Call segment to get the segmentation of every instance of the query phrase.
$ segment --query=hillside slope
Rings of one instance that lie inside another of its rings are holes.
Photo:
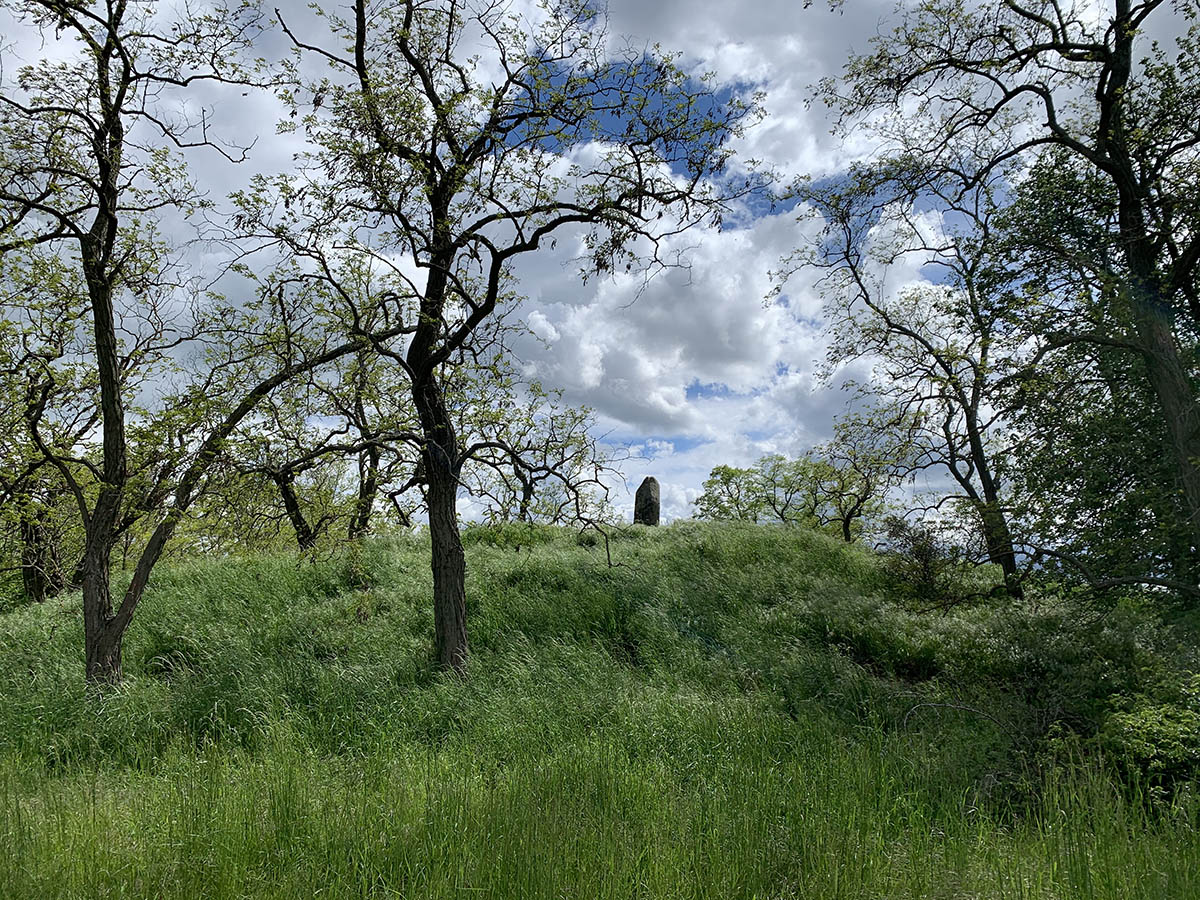
[[[594,536],[549,529],[468,530],[471,678],[461,682],[434,674],[427,658],[432,624],[427,546],[418,538],[385,539],[317,561],[280,557],[186,563],[162,570],[129,636],[124,688],[98,697],[83,692],[77,597],[15,610],[0,619],[0,897],[1029,897],[1194,898],[1200,895],[1200,807],[1186,782],[1151,796],[1094,753],[1105,712],[1165,666],[1144,615],[1120,608],[1083,629],[1067,609],[1028,614],[980,607],[945,616],[915,614],[888,600],[889,586],[872,556],[812,532],[681,522],[663,529],[629,528],[612,535],[612,566]]]

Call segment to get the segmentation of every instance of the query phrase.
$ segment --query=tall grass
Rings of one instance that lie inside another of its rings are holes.
[[[429,666],[428,549],[418,540],[374,542],[360,554],[310,561],[279,557],[180,565],[159,576],[126,646],[128,683],[115,693],[86,694],[80,686],[80,637],[72,598],[7,614],[0,628],[0,898],[233,897],[1200,898],[1200,804],[1184,789],[1165,805],[1117,782],[1092,758],[1043,764],[1033,757],[1020,719],[1032,708],[1024,690],[982,695],[1032,651],[1019,631],[981,613],[930,623],[890,608],[870,557],[812,533],[692,526],[622,531],[609,569],[603,550],[562,531],[531,541],[468,539],[473,653],[469,680],[443,679]],[[1115,637],[1102,644],[1111,669],[1130,649]]]

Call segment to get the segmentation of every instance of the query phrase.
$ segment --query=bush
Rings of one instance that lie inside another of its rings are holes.
[[[1122,768],[1128,778],[1143,780],[1156,787],[1172,788],[1182,781],[1200,779],[1200,675],[1193,675],[1179,685],[1178,696],[1172,701],[1163,702],[1141,695],[1107,717],[1098,736],[1098,743]]]
[[[898,598],[915,607],[926,609],[947,609],[981,593],[975,583],[975,567],[966,548],[929,525],[911,522],[897,517],[889,517],[886,522],[886,548],[883,555],[883,570],[890,584],[891,592]]]

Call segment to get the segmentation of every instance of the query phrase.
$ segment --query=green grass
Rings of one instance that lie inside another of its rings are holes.
[[[442,678],[428,664],[431,625],[427,548],[418,540],[379,540],[358,553],[308,563],[282,557],[181,564],[160,572],[126,642],[127,685],[104,696],[83,691],[77,596],[7,613],[0,629],[0,897],[827,898],[1200,898],[1200,806],[1188,784],[1155,793],[1119,781],[1081,741],[1046,735],[1041,719],[1085,720],[1158,663],[1141,618],[1121,610],[1064,644],[1054,632],[1066,613],[970,610],[948,617],[912,616],[884,599],[886,589],[870,556],[812,533],[686,524],[622,531],[611,545],[616,568],[607,567],[603,550],[569,532],[538,532],[532,541],[469,533],[471,676],[465,681]]]

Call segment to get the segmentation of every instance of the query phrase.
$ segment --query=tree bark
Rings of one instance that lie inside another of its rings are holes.
[[[348,536],[350,540],[358,540],[365,536],[369,530],[374,503],[378,488],[380,453],[378,447],[372,445],[359,455],[358,465],[359,469],[359,488],[354,511],[348,527]]]
[[[102,486],[86,526],[87,538],[83,577],[86,677],[89,682],[118,683],[121,679],[121,644],[128,622],[114,617],[109,579],[112,550],[116,540],[116,529],[127,481],[127,449],[116,332],[109,285],[101,284],[87,265],[93,309],[97,369],[101,400],[103,447]]]
[[[319,535],[318,531],[311,526],[304,516],[294,486],[294,474],[291,470],[271,471],[270,476],[278,487],[286,512],[294,530],[300,550],[305,551],[310,549],[315,545]]]
[[[1132,272],[1131,303],[1135,329],[1150,384],[1158,401],[1166,428],[1165,454],[1174,464],[1194,554],[1200,554],[1200,405],[1197,401],[1197,388],[1189,374],[1175,336],[1169,307],[1151,287],[1153,266],[1140,247],[1129,251]],[[1195,574],[1197,562],[1195,555],[1183,564],[1187,570],[1178,574],[1184,578]]]
[[[1021,573],[1017,562],[1013,539],[1006,517],[997,499],[977,505],[989,560],[1001,568],[1009,595],[1016,600],[1023,600],[1024,594],[1020,582]]]
[[[1106,92],[1100,96],[1101,112],[1109,119],[1109,127],[1099,133],[1097,150],[1106,153],[1110,162],[1109,174],[1118,193],[1118,222],[1129,268],[1129,298],[1134,326],[1149,379],[1165,420],[1167,437],[1165,453],[1175,464],[1192,550],[1190,559],[1181,561],[1185,571],[1178,574],[1186,581],[1197,576],[1197,557],[1200,553],[1200,406],[1196,388],[1174,331],[1173,293],[1195,273],[1195,262],[1167,277],[1175,268],[1153,236],[1147,223],[1153,204],[1140,161],[1135,156],[1125,117],[1126,90],[1134,64],[1135,14],[1128,0],[1118,0],[1113,26],[1112,76]]]
[[[446,478],[449,473],[442,471],[431,475],[427,492],[432,549],[431,559],[434,587],[435,646],[438,663],[441,667],[460,675],[465,674],[468,650],[466,622],[465,557],[459,534],[456,509],[457,477]]]
[[[121,649],[125,626],[113,616],[109,577],[112,545],[89,539],[83,563],[83,591],[86,680],[90,683],[117,684],[122,680]]]
[[[1009,596],[1018,601],[1024,599],[1021,576],[1009,522],[1001,502],[999,486],[991,471],[990,457],[984,442],[984,437],[977,423],[978,399],[967,407],[967,429],[969,446],[975,465],[982,494],[982,499],[977,494],[973,499],[980,521],[989,560],[1001,568]]]
[[[117,685],[123,679],[122,658],[122,648],[124,629],[118,629],[110,625],[93,634],[86,647],[86,678],[88,683]]]
[[[459,466],[457,460],[457,438],[435,377],[431,374],[423,383],[414,384],[413,395],[425,437],[424,459],[427,482],[426,493],[431,539],[431,561],[434,595],[435,651],[439,667],[459,675],[465,674],[468,652],[466,616],[465,559],[457,517],[457,496],[459,484]]]
[[[41,603],[59,593],[65,587],[57,548],[46,527],[44,510],[35,513],[27,512],[20,520],[20,530],[22,547],[21,564],[23,586],[26,596],[31,601]]]

